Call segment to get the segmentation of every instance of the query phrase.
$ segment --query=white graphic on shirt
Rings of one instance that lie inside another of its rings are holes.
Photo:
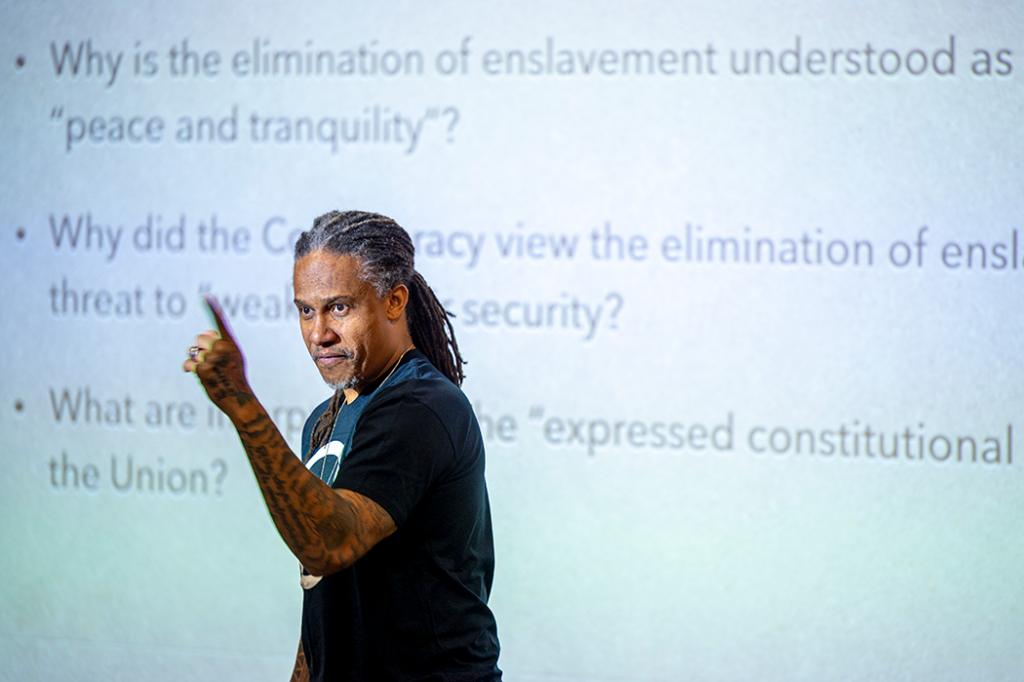
[[[332,485],[337,475],[344,446],[342,442],[335,440],[317,450],[314,454],[306,463],[306,467],[328,485]],[[323,576],[315,576],[308,573],[305,568],[300,566],[300,583],[303,589],[310,589],[320,582]]]
[[[332,485],[337,475],[344,446],[342,442],[335,440],[317,450],[315,454],[307,461],[306,467],[328,485]]]

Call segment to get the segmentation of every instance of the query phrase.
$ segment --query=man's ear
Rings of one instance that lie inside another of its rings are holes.
[[[401,317],[408,303],[409,297],[409,290],[405,285],[401,284],[393,289],[387,296],[386,303],[386,313],[389,321],[394,322],[398,321]]]

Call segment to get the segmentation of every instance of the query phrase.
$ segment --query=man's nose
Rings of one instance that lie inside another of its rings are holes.
[[[310,337],[310,341],[316,345],[329,345],[337,342],[339,338],[331,325],[329,316],[323,315],[317,315],[314,321]]]

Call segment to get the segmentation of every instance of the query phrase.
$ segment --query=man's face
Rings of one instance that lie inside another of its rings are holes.
[[[373,287],[359,277],[361,261],[351,256],[339,256],[320,251],[306,255],[295,263],[293,280],[295,299],[304,341],[324,380],[334,388],[353,389],[357,392],[380,376],[390,365],[393,360],[396,345],[393,324],[389,319],[389,298],[379,299]]]

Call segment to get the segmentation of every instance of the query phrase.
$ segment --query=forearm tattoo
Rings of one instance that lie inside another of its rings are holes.
[[[293,453],[263,408],[257,403],[248,411],[251,415],[235,424],[276,527],[286,543],[309,573],[316,575],[324,575],[348,566],[395,529],[393,521],[386,511],[367,498],[350,491],[332,489],[307,469]]]

